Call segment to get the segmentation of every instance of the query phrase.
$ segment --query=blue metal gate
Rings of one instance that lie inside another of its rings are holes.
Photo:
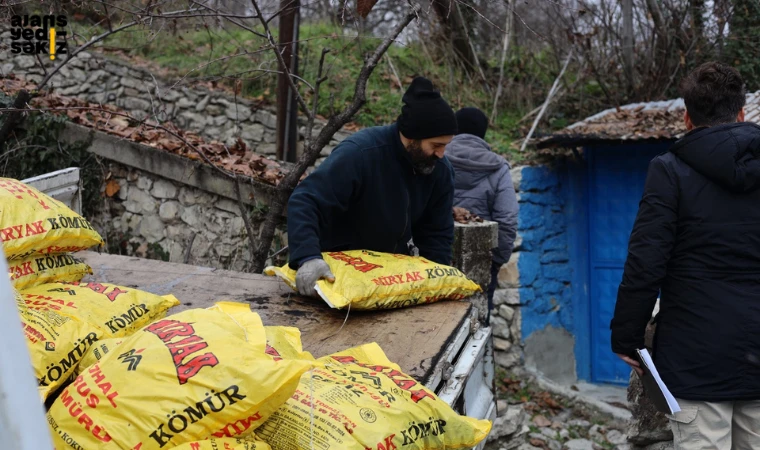
[[[601,383],[628,384],[630,369],[612,353],[609,324],[614,312],[618,287],[622,279],[623,268],[627,255],[628,242],[643,190],[649,162],[657,155],[667,149],[667,144],[628,144],[587,149],[589,173],[589,253],[591,349],[591,381]]]

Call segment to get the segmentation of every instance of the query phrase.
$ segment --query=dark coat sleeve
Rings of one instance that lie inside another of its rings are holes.
[[[505,166],[504,172],[499,179],[495,192],[494,201],[491,216],[494,221],[498,223],[499,230],[498,237],[498,248],[494,253],[494,261],[498,264],[506,264],[509,260],[514,246],[514,242],[516,238],[518,223],[518,203],[510,171],[509,166]]]
[[[610,325],[612,349],[616,354],[634,355],[636,349],[644,348],[645,328],[650,319],[675,243],[678,212],[678,187],[677,180],[661,158],[655,158],[650,164],[644,190],[629,242],[628,255],[624,268],[623,278],[619,288],[614,315]]]
[[[334,217],[347,211],[350,206],[352,197],[360,189],[362,177],[362,152],[352,143],[346,140],[336,147],[327,159],[298,185],[289,199],[287,209],[287,227],[289,251],[290,255],[289,266],[295,270],[306,260],[321,256],[320,235],[331,226]]]
[[[438,178],[438,182],[420,220],[413,224],[412,233],[414,244],[419,250],[419,255],[439,264],[452,265],[452,251],[454,232],[453,209],[454,188],[453,177],[453,170],[449,163],[446,159],[445,166],[449,172]]]

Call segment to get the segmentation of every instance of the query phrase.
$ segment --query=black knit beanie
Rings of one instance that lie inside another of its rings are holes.
[[[472,107],[461,108],[456,114],[456,117],[458,125],[458,134],[469,134],[474,135],[484,140],[488,127],[488,119],[485,114],[480,109]]]
[[[402,98],[404,105],[397,121],[399,130],[403,136],[409,139],[418,140],[441,136],[457,134],[457,121],[453,110],[434,88],[431,81],[423,77],[417,77],[412,82]]]

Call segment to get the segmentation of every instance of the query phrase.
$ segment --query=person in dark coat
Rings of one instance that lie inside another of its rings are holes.
[[[693,70],[682,82],[681,91],[686,107],[684,118],[688,133],[663,154],[651,160],[639,209],[629,241],[628,255],[611,325],[612,350],[637,371],[641,370],[635,359],[635,350],[644,348],[644,332],[660,292],[660,303],[653,348],[654,363],[664,382],[679,403],[681,411],[669,416],[677,449],[760,449],[760,126],[744,122],[745,85],[736,69],[718,63],[707,63]]]
[[[365,128],[342,141],[316,170],[301,182],[290,197],[287,208],[287,228],[290,253],[289,266],[296,271],[296,287],[302,295],[315,296],[315,282],[320,279],[335,280],[322,256],[321,251],[366,250],[390,253],[410,254],[412,241],[421,256],[440,264],[450,265],[452,261],[453,229],[453,169],[444,155],[445,147],[458,131],[454,112],[427,78],[416,77],[402,98],[404,105],[396,122],[388,126]]]
[[[501,156],[495,153],[484,139],[488,128],[488,119],[480,109],[470,107],[459,110],[456,114],[459,133],[446,148],[446,155],[455,169],[454,194],[454,205],[464,208],[486,220],[498,222],[499,231],[498,247],[492,251],[491,279],[487,293],[489,310],[487,316],[490,323],[490,312],[493,307],[493,298],[497,283],[498,273],[502,265],[508,262],[512,252],[517,231],[518,204],[511,176],[509,163]]]

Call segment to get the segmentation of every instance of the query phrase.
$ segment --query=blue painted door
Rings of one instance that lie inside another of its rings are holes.
[[[591,349],[591,381],[601,383],[628,384],[630,369],[612,353],[609,325],[614,312],[618,288],[622,278],[623,269],[627,254],[628,242],[643,190],[649,162],[657,155],[667,149],[667,145],[628,145],[622,145],[589,149],[589,253]]]

